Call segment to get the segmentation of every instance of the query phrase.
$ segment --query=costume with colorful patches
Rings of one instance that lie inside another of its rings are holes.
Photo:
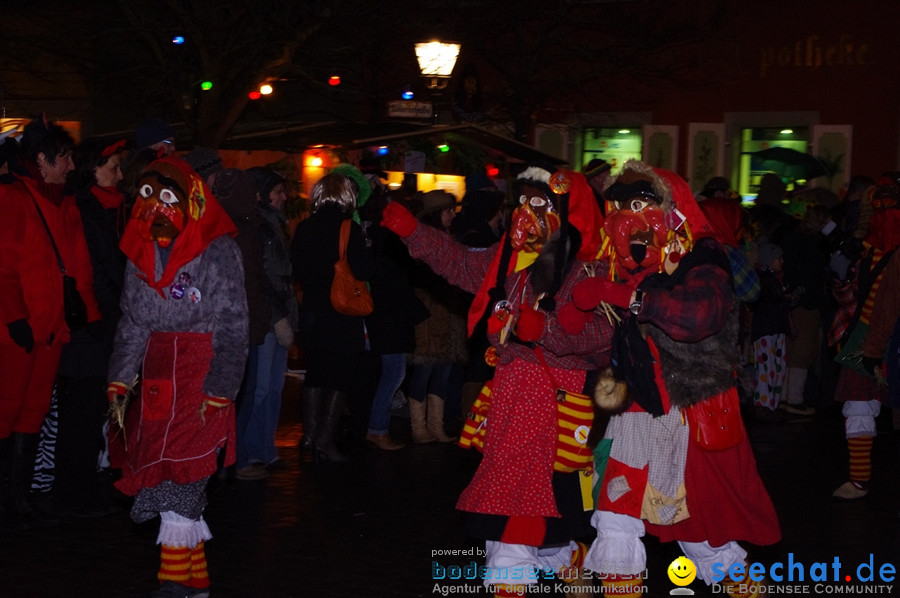
[[[593,277],[575,288],[574,301],[580,309],[593,309],[602,302],[628,308],[613,343],[614,369],[607,373],[628,388],[607,427],[606,440],[611,441],[609,461],[603,476],[596,512],[591,520],[599,535],[588,553],[584,566],[626,584],[646,568],[646,552],[640,539],[648,530],[664,541],[678,540],[684,553],[696,564],[700,578],[710,583],[713,563],[743,562],[747,554],[737,543],[738,539],[766,545],[779,541],[780,533],[775,511],[756,470],[752,451],[741,422],[735,383],[738,323],[736,299],[729,260],[686,185],[676,174],[631,161],[606,190],[608,243],[600,254],[611,263],[614,279]],[[693,415],[716,413],[734,436],[710,439],[720,446],[703,445]]]

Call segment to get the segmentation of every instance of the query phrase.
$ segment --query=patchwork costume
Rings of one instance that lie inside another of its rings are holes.
[[[467,513],[466,533],[487,540],[486,565],[492,573],[484,581],[498,596],[515,595],[524,585],[537,583],[537,571],[559,571],[579,562],[584,550],[572,539],[590,532],[580,487],[584,477],[590,483],[590,473],[554,471],[559,439],[557,389],[582,393],[589,373],[607,364],[612,327],[605,316],[579,313],[571,304],[571,289],[587,276],[586,261],[591,261],[598,251],[602,218],[589,186],[580,173],[529,167],[516,181],[517,208],[507,237],[491,248],[474,250],[453,241],[451,237],[427,226],[417,226],[411,215],[397,203],[386,206],[383,224],[403,237],[412,256],[422,260],[451,283],[476,294],[469,316],[469,333],[483,316],[487,318],[489,363],[496,366],[485,429],[482,462],[456,506]],[[576,321],[569,321],[566,314],[576,316]]]
[[[741,421],[735,379],[737,363],[738,307],[729,259],[695,201],[686,183],[675,174],[631,160],[607,189],[607,241],[600,255],[609,261],[611,277],[592,277],[574,289],[576,306],[588,310],[604,302],[626,308],[612,346],[614,369],[606,373],[629,389],[615,405],[598,391],[598,403],[618,412],[608,423],[605,438],[610,444],[609,461],[602,478],[596,513],[591,520],[598,533],[583,566],[606,576],[609,595],[640,596],[640,576],[646,567],[646,551],[640,539],[647,531],[666,541],[676,540],[696,566],[698,577],[711,584],[713,563],[744,562],[747,552],[736,543],[739,539],[762,545],[778,542],[780,532],[774,508],[756,470],[754,457]],[[706,436],[705,419],[728,434]]]
[[[120,244],[128,259],[121,305],[122,312],[109,369],[109,393],[115,415],[125,413],[121,425],[111,425],[110,456],[113,465],[122,469],[123,476],[115,485],[124,493],[136,497],[131,515],[137,523],[161,515],[158,543],[162,544],[161,592],[175,585],[202,591],[209,586],[203,543],[212,537],[202,515],[206,503],[205,489],[208,478],[216,471],[218,451],[225,450],[225,466],[234,463],[234,399],[241,384],[248,347],[248,319],[240,252],[231,237],[236,228],[198,175],[182,159],[165,157],[150,164],[142,174],[139,197]],[[140,375],[133,402],[124,409],[122,398]],[[169,237],[159,231],[173,223],[177,233]]]

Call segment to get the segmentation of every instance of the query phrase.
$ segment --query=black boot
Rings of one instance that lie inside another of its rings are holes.
[[[322,398],[322,388],[308,388],[304,387],[301,391],[301,416],[304,434],[300,444],[301,457],[302,461],[310,463],[314,461],[315,457],[315,445],[318,433]]]
[[[12,437],[13,443],[12,463],[10,481],[14,506],[17,515],[27,526],[36,528],[53,526],[59,523],[58,519],[38,508],[34,503],[31,493],[31,488],[39,440],[39,434],[13,433]]]
[[[15,505],[10,480],[10,475],[12,467],[12,437],[0,439],[0,532],[18,531],[26,528],[24,521],[19,517]]]
[[[346,406],[347,394],[342,392],[328,390],[325,395],[319,420],[318,434],[315,443],[316,461],[335,462],[347,462],[347,457],[340,452],[334,442],[334,437]]]

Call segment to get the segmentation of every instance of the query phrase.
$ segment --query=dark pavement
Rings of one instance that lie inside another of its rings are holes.
[[[349,464],[300,464],[296,447],[300,434],[297,380],[288,379],[278,449],[288,465],[263,481],[230,481],[213,487],[205,515],[214,536],[207,546],[213,597],[413,597],[439,595],[487,595],[476,581],[433,580],[434,563],[443,568],[484,562],[476,552],[483,544],[464,537],[454,503],[477,465],[477,456],[451,445],[410,446],[392,453],[357,447]],[[896,433],[880,435],[875,441],[872,488],[868,497],[854,502],[837,502],[830,493],[846,479],[846,452],[839,406],[826,403],[811,417],[788,416],[764,423],[748,418],[747,425],[760,470],[778,511],[784,538],[776,547],[750,548],[750,561],[787,562],[789,553],[808,567],[817,562],[832,563],[837,556],[849,574],[872,556],[876,571],[885,562],[900,570],[900,443]],[[125,511],[96,520],[68,519],[57,527],[0,535],[0,597],[51,597],[74,596],[138,597],[155,588],[159,552],[155,544],[158,522],[134,526]],[[676,544],[661,544],[648,536],[647,596],[666,596],[673,587],[666,574],[669,563],[681,554]],[[398,437],[409,437],[408,420],[396,416],[392,423]],[[549,579],[538,596],[564,596]],[[690,587],[700,596],[716,595],[697,580]],[[900,583],[894,582],[891,591],[881,590],[878,595],[900,595]],[[878,422],[889,428],[889,414]]]

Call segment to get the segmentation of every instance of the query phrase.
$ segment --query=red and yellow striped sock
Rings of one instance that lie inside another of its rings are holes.
[[[865,489],[871,477],[871,454],[873,442],[873,436],[851,438],[847,439],[849,452],[849,480],[859,487]]]
[[[204,542],[201,541],[196,547],[191,550],[190,555],[190,587],[197,589],[204,589],[210,586],[206,560]]]
[[[191,577],[191,562],[190,558],[191,550],[186,547],[175,547],[163,544],[161,546],[161,559],[159,571],[157,576],[160,582],[166,581],[170,581],[185,585],[187,585]]]
[[[559,578],[563,581],[570,582],[575,581],[581,577],[581,571],[587,551],[587,546],[581,542],[576,542],[576,547],[573,551],[570,558],[570,565],[560,568],[556,573]]]
[[[602,581],[603,595],[607,598],[640,598],[643,594],[642,579],[640,575],[609,575],[608,578]]]

